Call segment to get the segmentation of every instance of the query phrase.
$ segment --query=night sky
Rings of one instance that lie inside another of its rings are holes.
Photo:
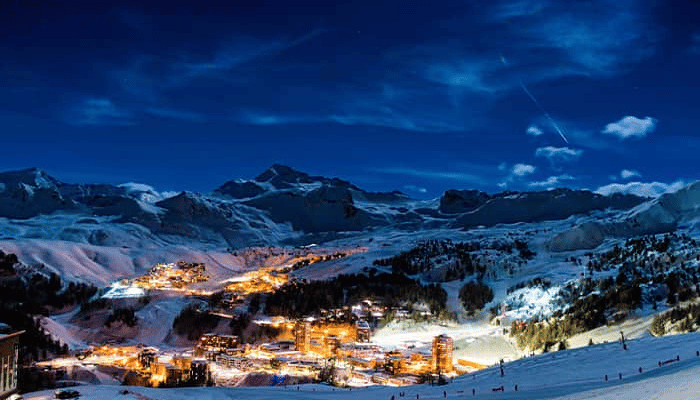
[[[204,2],[70,2],[4,1],[0,17],[0,135],[3,145],[0,170],[40,167],[63,182],[144,182],[158,189],[208,192],[229,179],[254,177],[275,162],[314,174],[341,177],[369,190],[399,190],[418,198],[434,198],[447,188],[475,188],[491,192],[565,187],[659,193],[700,178],[697,160],[700,149],[700,6],[691,1],[455,1],[431,2],[236,1],[227,7]]]

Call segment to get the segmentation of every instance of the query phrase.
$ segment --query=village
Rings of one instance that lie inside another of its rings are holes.
[[[399,319],[410,318],[407,309],[385,306],[380,299],[365,299],[355,304],[336,309],[324,310],[318,315],[297,318],[257,315],[250,323],[275,333],[254,341],[231,334],[222,334],[221,329],[201,335],[190,348],[157,347],[119,342],[98,343],[64,357],[38,363],[38,367],[48,370],[59,380],[75,368],[95,369],[124,384],[154,387],[203,386],[272,386],[322,382],[341,387],[359,387],[373,385],[401,386],[427,382],[443,382],[456,376],[485,367],[466,360],[453,360],[454,339],[445,335],[435,336],[429,349],[406,345],[387,348],[372,342],[372,335],[378,320],[386,316]],[[141,301],[145,297],[159,298],[167,294],[197,299],[210,298],[216,286],[221,287],[218,302],[207,311],[221,318],[235,320],[240,312],[248,312],[251,298],[260,294],[273,292],[290,281],[290,272],[317,262],[344,257],[350,251],[319,255],[305,249],[304,253],[278,265],[270,265],[246,272],[236,277],[213,281],[202,263],[177,262],[156,264],[144,275],[115,282],[101,295],[115,306]]]
[[[371,329],[364,320],[351,325],[327,324],[321,321],[298,320],[273,322],[292,331],[293,339],[243,346],[235,335],[204,334],[191,349],[162,349],[144,345],[126,346],[104,344],[79,352],[72,357],[58,358],[41,364],[64,376],[66,368],[73,368],[77,365],[101,369],[110,373],[124,384],[153,387],[204,386],[282,386],[316,382],[325,382],[338,387],[360,387],[374,385],[404,386],[419,383],[445,383],[456,376],[485,367],[465,360],[453,361],[453,339],[445,334],[433,338],[431,352],[422,352],[408,348],[387,350],[371,342]]]

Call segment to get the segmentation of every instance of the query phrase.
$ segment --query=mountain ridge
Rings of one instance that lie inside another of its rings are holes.
[[[437,201],[416,200],[399,191],[383,192],[369,192],[343,179],[312,175],[281,164],[274,164],[253,179],[238,179],[225,182],[207,194],[184,191],[174,194],[160,194],[148,185],[136,184],[64,183],[38,168],[0,172],[0,216],[11,222],[64,213],[107,218],[103,224],[137,224],[157,235],[171,235],[238,248],[251,245],[277,244],[286,240],[314,240],[344,232],[363,232],[388,227],[412,230],[436,228],[469,229],[479,226],[561,220],[574,216],[609,210],[621,213],[617,222],[587,224],[569,237],[592,236],[598,239],[584,243],[576,240],[560,238],[566,245],[553,244],[553,248],[589,247],[600,243],[604,237],[629,235],[633,232],[663,232],[673,228],[680,218],[676,209],[693,209],[669,194],[653,199],[627,194],[600,195],[587,190],[561,188],[546,191],[520,192],[511,191],[492,194],[472,189],[447,189]],[[635,217],[639,226],[647,218],[651,226],[636,231],[631,228]],[[57,227],[56,236],[63,236],[62,227]],[[694,205],[695,197],[685,200]]]

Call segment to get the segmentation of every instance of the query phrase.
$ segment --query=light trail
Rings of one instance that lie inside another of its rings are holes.
[[[556,122],[535,97],[526,87],[522,80],[519,80],[519,84],[522,89],[525,93],[533,102],[536,106],[544,115],[548,120],[564,141],[567,144],[569,144],[568,140],[565,135],[563,131]],[[509,67],[510,65],[507,60],[501,52],[500,55],[500,60],[504,66]]]

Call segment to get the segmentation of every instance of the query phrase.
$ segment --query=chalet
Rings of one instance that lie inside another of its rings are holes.
[[[6,399],[17,391],[17,377],[19,350],[19,337],[24,331],[13,331],[8,325],[0,323],[0,399]]]

